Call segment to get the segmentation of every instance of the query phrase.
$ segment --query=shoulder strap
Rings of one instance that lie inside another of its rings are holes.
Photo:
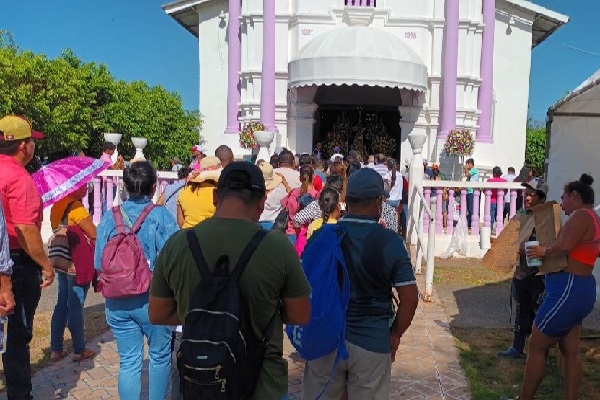
[[[137,233],[137,232],[140,228],[142,224],[151,211],[156,207],[156,204],[152,203],[150,203],[144,208],[139,216],[136,220],[131,230],[133,233]]]
[[[115,207],[114,207],[110,210],[112,210],[113,217],[115,221],[115,226],[118,234],[119,233],[126,233],[125,227],[125,223],[123,219],[123,217],[121,213],[121,209],[119,206]]]
[[[67,226],[68,224],[68,216],[75,201],[71,201],[67,206],[65,209],[65,210],[61,219],[61,224]]]
[[[203,280],[209,280],[212,276],[204,257],[196,235],[194,229],[189,229],[186,233],[187,238],[189,247],[191,251],[200,275]]]
[[[166,198],[164,203],[166,204],[178,193],[182,190],[185,185],[178,187],[173,193],[170,194],[168,198]]]
[[[260,229],[251,239],[243,251],[239,259],[230,276],[236,281],[239,279],[244,269],[254,253],[256,249],[262,241],[269,231],[263,230],[265,229]]]

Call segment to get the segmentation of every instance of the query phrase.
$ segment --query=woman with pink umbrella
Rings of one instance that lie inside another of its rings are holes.
[[[65,158],[45,166],[32,176],[46,208],[53,203],[50,216],[51,226],[55,234],[60,228],[65,229],[69,240],[69,247],[63,250],[49,246],[50,260],[65,259],[69,261],[66,265],[59,262],[54,263],[58,285],[57,301],[51,321],[51,361],[59,361],[68,354],[64,348],[64,331],[68,326],[73,342],[73,361],[79,361],[93,357],[97,354],[92,350],[85,347],[83,308],[91,280],[86,271],[93,271],[93,253],[96,229],[91,216],[80,201],[87,194],[88,182],[108,167],[109,163],[86,157],[77,156]],[[67,251],[66,258],[60,251]]]

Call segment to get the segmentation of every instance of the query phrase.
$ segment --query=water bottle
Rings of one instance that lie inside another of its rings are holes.
[[[0,354],[1,354],[5,353],[6,349],[7,336],[8,318],[5,316],[0,316],[0,346],[1,346],[0,350]]]

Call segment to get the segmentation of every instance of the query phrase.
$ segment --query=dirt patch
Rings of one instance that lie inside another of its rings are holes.
[[[434,284],[441,284],[463,286],[473,286],[497,283],[505,281],[512,278],[512,272],[500,272],[488,269],[481,265],[481,260],[469,258],[461,259],[452,259],[446,260],[435,258],[434,280]]]

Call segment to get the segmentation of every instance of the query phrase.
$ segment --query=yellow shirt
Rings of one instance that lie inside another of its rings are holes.
[[[310,238],[313,233],[322,227],[323,223],[323,218],[319,218],[310,223],[307,233],[307,238]],[[331,217],[329,217],[327,223],[328,224],[336,224],[337,220]]]
[[[213,203],[213,193],[216,186],[204,182],[199,189],[192,191],[191,186],[187,185],[180,192],[177,202],[178,206],[181,206],[183,212],[184,220],[183,228],[188,228],[194,226],[208,218],[212,217],[215,213],[216,209]]]
[[[67,206],[70,202],[74,202],[68,215],[67,220],[67,225],[70,226],[78,225],[83,220],[91,216],[80,201],[67,196],[57,202],[52,206],[50,216],[51,228],[56,229],[60,223]]]

